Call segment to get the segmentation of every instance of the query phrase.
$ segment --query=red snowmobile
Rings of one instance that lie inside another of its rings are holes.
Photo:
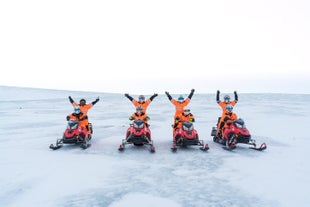
[[[195,130],[192,122],[184,122],[186,121],[182,122],[182,126],[180,128],[176,128],[173,132],[173,146],[171,149],[174,153],[177,149],[177,146],[185,147],[187,146],[194,145],[201,146],[200,149],[204,151],[207,151],[209,148],[208,144],[205,144],[204,146],[203,140],[199,140],[199,137],[197,131]]]
[[[240,118],[233,121],[229,124],[227,128],[224,129],[223,134],[221,132],[217,135],[216,136],[217,127],[213,127],[211,132],[211,136],[213,136],[213,141],[221,144],[225,145],[225,149],[231,150],[235,148],[238,143],[239,143],[251,145],[253,146],[249,148],[252,149],[260,151],[264,150],[267,148],[266,143],[261,143],[260,147],[256,147],[256,142],[253,138],[252,140],[250,133],[246,127],[244,121]]]
[[[122,144],[119,146],[119,150],[122,151],[125,149],[125,145],[130,144],[137,146],[149,145],[150,146],[150,150],[151,152],[155,152],[155,148],[153,144],[153,142],[151,138],[151,132],[149,128],[147,123],[140,119],[136,119],[138,120],[134,120],[133,122],[127,130],[126,134],[126,138],[122,140]]]
[[[65,144],[79,144],[81,148],[85,149],[89,147],[90,145],[90,143],[91,135],[88,135],[87,129],[84,127],[78,126],[78,121],[73,120],[69,120],[67,126],[67,127],[63,134],[63,138],[59,139],[56,140],[56,144],[51,144],[50,147],[51,149],[56,150],[62,147],[64,143]],[[89,125],[91,133],[92,133],[92,126],[90,122]]]

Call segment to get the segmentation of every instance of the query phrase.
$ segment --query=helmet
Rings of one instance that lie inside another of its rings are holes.
[[[86,104],[86,100],[85,99],[81,99],[80,101],[80,105],[85,105]]]
[[[230,96],[229,95],[225,95],[224,97],[224,101],[227,102],[231,101],[230,100]]]
[[[186,108],[187,109],[184,109],[183,113],[185,114],[183,115],[188,115],[190,113],[190,109]]]
[[[138,111],[142,112],[143,110],[141,106],[137,106],[136,108],[136,112],[140,112]]]
[[[140,100],[138,101],[145,101],[145,96],[143,95],[139,95],[138,99]]]
[[[181,94],[178,98],[178,101],[182,102],[183,100],[184,102],[184,98]]]
[[[226,106],[226,111],[230,113],[232,112],[233,108],[233,106],[229,104],[229,105]]]
[[[78,114],[82,111],[80,111],[80,107],[79,106],[75,106],[74,109],[74,113]]]

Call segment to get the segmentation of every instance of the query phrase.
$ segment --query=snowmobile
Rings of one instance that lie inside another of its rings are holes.
[[[150,150],[152,153],[155,152],[155,148],[153,144],[153,142],[151,138],[151,132],[147,123],[140,119],[136,119],[138,120],[134,120],[132,124],[131,122],[129,129],[128,127],[126,134],[126,138],[122,140],[122,144],[119,147],[119,151],[123,151],[125,149],[125,145],[130,144],[137,146],[149,145],[150,146]]]
[[[65,144],[75,144],[80,145],[81,148],[85,149],[89,147],[90,145],[90,141],[92,132],[92,125],[90,122],[89,125],[91,133],[91,134],[88,135],[88,132],[86,128],[84,127],[79,126],[79,125],[78,121],[73,120],[69,120],[67,126],[67,127],[63,134],[63,138],[59,139],[56,140],[56,144],[51,144],[50,147],[51,149],[56,150],[62,147],[64,143]]]
[[[229,124],[224,130],[222,135],[221,129],[217,136],[217,133],[216,135],[217,129],[217,127],[213,127],[211,132],[211,136],[213,136],[213,141],[224,145],[224,149],[231,150],[235,148],[236,148],[237,144],[244,144],[251,145],[250,149],[252,149],[260,151],[265,150],[267,147],[266,143],[262,143],[259,147],[257,147],[256,142],[253,138],[252,140],[249,130],[247,129],[243,120],[243,119],[238,118],[240,119],[233,120],[235,121],[228,120]]]
[[[179,146],[184,147],[194,145],[201,146],[200,149],[204,151],[207,151],[209,148],[208,144],[204,144],[203,140],[199,140],[198,134],[196,130],[195,130],[192,122],[187,122],[183,121],[182,124],[183,125],[179,128],[174,129],[173,134],[173,147],[170,149],[174,152],[178,151],[177,150],[177,146]]]

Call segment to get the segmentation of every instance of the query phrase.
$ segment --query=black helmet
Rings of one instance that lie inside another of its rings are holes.
[[[80,99],[80,103],[81,105],[85,105],[86,104],[86,100],[84,99]]]

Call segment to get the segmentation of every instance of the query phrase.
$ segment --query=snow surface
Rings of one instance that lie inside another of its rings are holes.
[[[239,101],[234,110],[238,115],[244,119],[249,130],[258,143],[266,142],[268,147],[266,151],[262,152],[247,149],[247,146],[240,145],[232,152],[224,150],[220,145],[212,142],[210,132],[222,111],[215,101],[215,94],[194,94],[189,106],[196,117],[195,127],[201,137],[210,147],[210,151],[202,152],[196,147],[180,149],[175,153],[171,153],[172,135],[171,126],[174,108],[163,93],[154,99],[148,109],[153,139],[156,149],[154,154],[150,153],[147,147],[127,146],[123,153],[117,150],[130,123],[128,117],[135,111],[132,103],[122,94],[116,94],[36,89],[8,87],[0,86],[0,93],[0,186],[0,206],[42,206],[46,207],[63,206],[107,206],[111,207],[130,206],[138,207],[147,206],[151,207],[160,206],[180,207],[197,206],[219,207],[223,206],[266,207],[289,207],[294,206],[305,207],[310,205],[310,188],[309,139],[308,127],[310,119],[310,95],[282,94],[239,94]],[[49,145],[61,137],[66,125],[65,116],[73,111],[68,99],[69,94],[77,101],[83,97],[89,102],[100,96],[100,101],[89,112],[89,119],[93,123],[94,131],[91,148],[83,150],[77,146],[67,145],[57,151],[49,150]]]

